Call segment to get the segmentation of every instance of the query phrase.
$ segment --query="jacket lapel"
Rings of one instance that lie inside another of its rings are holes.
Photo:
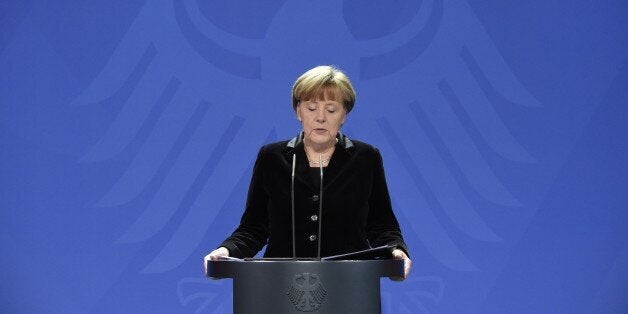
[[[335,180],[340,177],[342,173],[347,170],[350,159],[350,154],[351,150],[346,148],[339,142],[337,144],[328,166],[324,171],[324,190],[325,190],[334,183]]]
[[[309,163],[307,159],[303,145],[302,136],[303,136],[302,131],[298,136],[289,141],[287,145],[287,150],[285,154],[285,158],[287,159],[290,169],[291,174],[292,161],[292,157],[294,154],[296,159],[295,176],[295,182],[300,182],[305,185],[313,192],[319,191],[319,186],[314,186],[314,183],[310,180],[309,167]]]

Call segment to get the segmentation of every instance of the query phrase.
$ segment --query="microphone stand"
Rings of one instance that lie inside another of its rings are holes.
[[[321,261],[321,249],[322,239],[321,235],[322,227],[322,214],[323,192],[323,166],[322,155],[319,155],[319,159],[320,179],[319,202],[318,221],[319,224],[318,229],[318,248],[317,259]]]
[[[296,152],[292,157],[292,162],[291,185],[291,208],[292,214],[291,212],[292,218],[292,242],[293,260],[296,260],[296,247],[295,214],[295,208],[294,185],[295,174],[296,160]]]

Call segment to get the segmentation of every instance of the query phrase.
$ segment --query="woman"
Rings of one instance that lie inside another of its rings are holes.
[[[303,131],[292,140],[268,144],[260,149],[254,168],[245,209],[239,227],[220,246],[205,257],[205,261],[229,256],[242,258],[253,256],[267,244],[264,257],[292,257],[295,249],[297,257],[309,257],[337,255],[384,245],[394,245],[393,258],[405,260],[405,278],[409,273],[411,262],[396,219],[392,209],[384,174],[382,159],[377,149],[365,143],[350,139],[338,132],[355,103],[355,92],[348,78],[339,70],[330,66],[320,66],[307,71],[296,80],[292,90],[292,104],[298,120],[302,123]],[[323,170],[323,188],[320,194],[320,168],[322,164]],[[292,201],[294,201],[295,215],[292,217]],[[295,228],[295,239],[293,248],[293,221]],[[321,204],[322,217],[318,217]],[[319,249],[319,237],[322,242]]]

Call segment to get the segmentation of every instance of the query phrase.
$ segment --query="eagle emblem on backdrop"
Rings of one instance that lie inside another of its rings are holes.
[[[498,115],[498,106],[529,108],[541,106],[514,75],[465,0],[402,0],[398,6],[374,5],[366,9],[357,1],[270,1],[264,4],[242,0],[233,4],[187,0],[158,0],[146,2],[99,75],[72,103],[79,105],[113,104],[117,112],[106,130],[80,161],[87,164],[112,160],[124,154],[130,162],[95,206],[117,209],[141,196],[149,200],[119,238],[118,243],[144,243],[175,222],[172,217],[179,215],[157,254],[144,266],[142,273],[164,273],[182,264],[197,249],[237,182],[246,173],[259,146],[281,134],[291,136],[298,130],[289,103],[291,81],[308,68],[321,64],[336,64],[349,74],[358,92],[358,109],[352,113],[346,131],[371,138],[386,153],[387,175],[398,217],[408,223],[403,235],[421,243],[428,255],[445,268],[455,271],[479,271],[477,264],[458,246],[461,240],[493,245],[504,240],[482,217],[467,190],[496,209],[524,210],[520,199],[511,193],[484,155],[490,153],[513,165],[537,162]],[[228,21],[225,12],[242,15]],[[409,304],[423,303],[419,298]],[[430,295],[443,295],[441,290]]]

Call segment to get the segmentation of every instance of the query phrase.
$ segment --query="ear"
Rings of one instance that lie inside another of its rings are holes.
[[[296,111],[297,119],[301,122],[302,122],[301,111],[301,107],[299,102],[296,107]]]

